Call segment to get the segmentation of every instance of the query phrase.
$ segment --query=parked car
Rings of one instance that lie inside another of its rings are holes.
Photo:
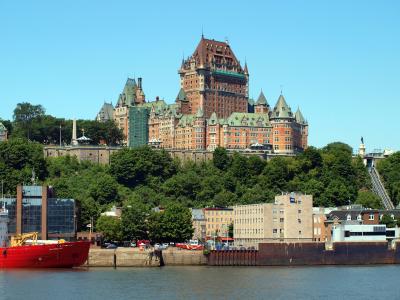
[[[111,243],[107,245],[106,248],[107,249],[114,249],[119,248],[114,244]]]

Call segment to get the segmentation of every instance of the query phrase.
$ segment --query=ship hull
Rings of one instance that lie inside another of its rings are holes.
[[[90,246],[90,242],[65,242],[65,243],[45,245],[31,245],[12,247],[0,248],[0,269],[5,268],[71,268],[80,266],[86,262]]]

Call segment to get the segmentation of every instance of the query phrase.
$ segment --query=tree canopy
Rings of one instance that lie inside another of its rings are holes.
[[[378,162],[377,167],[379,173],[383,179],[386,188],[388,192],[391,199],[394,203],[396,205],[400,204],[400,152],[397,152],[392,155]]]
[[[57,196],[75,199],[79,208],[78,221],[78,228],[84,231],[91,218],[97,220],[101,213],[115,206],[124,208],[121,219],[121,233],[124,238],[135,239],[152,237],[162,241],[172,236],[158,235],[158,228],[165,227],[178,236],[177,240],[183,239],[191,228],[169,228],[169,222],[173,219],[172,212],[179,214],[184,221],[180,221],[182,226],[188,219],[188,207],[199,208],[210,206],[225,206],[271,202],[278,193],[295,191],[314,195],[314,206],[336,206],[354,203],[358,203],[371,208],[380,208],[380,200],[370,191],[371,183],[367,170],[360,159],[352,157],[351,148],[344,144],[338,143],[331,144],[321,149],[310,147],[303,153],[293,157],[276,157],[267,161],[255,156],[248,157],[238,153],[230,154],[224,149],[218,149],[219,154],[211,161],[199,163],[189,162],[182,163],[172,159],[168,153],[162,150],[145,147],[130,149],[125,148],[111,155],[111,162],[109,166],[100,165],[85,161],[80,162],[74,157],[43,158],[43,146],[37,143],[14,137],[8,141],[0,143],[0,179],[5,181],[5,192],[14,194],[16,185],[25,182],[29,182],[34,169],[38,182],[54,186]],[[392,196],[396,200],[396,183],[400,177],[397,153],[393,157],[383,160],[378,166]],[[163,214],[155,215],[151,209],[158,206],[166,208]]]
[[[18,103],[14,111],[13,122],[5,121],[3,123],[6,127],[10,136],[24,138],[44,144],[59,144],[61,139],[61,144],[71,144],[72,128],[73,120],[68,120],[45,114],[45,109],[40,105],[33,105],[27,102],[22,103]],[[123,133],[112,120],[104,122],[99,122],[95,120],[77,120],[77,135],[79,136],[84,129],[85,135],[91,139],[91,143],[95,145],[102,144],[113,145],[117,145],[121,143],[123,139]]]

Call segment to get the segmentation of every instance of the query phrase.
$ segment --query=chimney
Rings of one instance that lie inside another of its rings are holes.
[[[74,146],[78,145],[77,138],[77,132],[76,123],[76,119],[73,120],[72,136],[71,144]]]
[[[159,96],[156,96],[156,101],[159,101]]]
[[[140,76],[138,79],[138,88],[141,89],[142,89],[142,79]]]

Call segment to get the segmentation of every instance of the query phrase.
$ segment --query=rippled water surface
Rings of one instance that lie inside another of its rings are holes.
[[[174,267],[152,268],[122,268],[118,269],[106,268],[98,268],[67,270],[12,270],[0,271],[0,299],[41,299],[45,300],[76,299],[400,299],[400,266],[391,265],[389,266],[312,267]]]

